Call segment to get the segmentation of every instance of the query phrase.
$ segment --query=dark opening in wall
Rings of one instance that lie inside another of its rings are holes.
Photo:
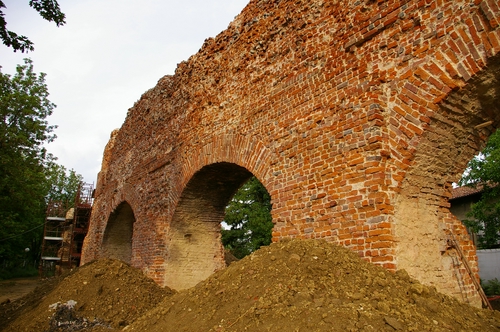
[[[132,244],[133,226],[135,222],[135,217],[132,208],[127,202],[122,202],[110,216],[107,225],[104,235],[103,244],[103,253],[105,257],[121,260],[130,264],[132,256]]]

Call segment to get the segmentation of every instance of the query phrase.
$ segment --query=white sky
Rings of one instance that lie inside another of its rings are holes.
[[[17,64],[23,64],[23,58],[32,58],[35,73],[47,73],[46,82],[50,93],[49,100],[57,105],[48,123],[59,126],[55,132],[58,137],[54,142],[47,145],[48,150],[58,158],[58,163],[83,175],[86,182],[95,183],[100,170],[103,151],[112,130],[121,127],[127,112],[145,91],[155,86],[157,81],[166,74],[173,74],[178,63],[187,59],[198,51],[206,38],[213,37],[225,30],[234,17],[240,13],[250,0],[58,0],[61,9],[66,15],[66,24],[59,28],[52,22],[45,21],[28,4],[30,0],[3,0],[7,8],[3,9],[7,23],[7,29],[26,36],[34,43],[35,51],[27,53],[13,52],[11,48],[0,45],[0,63],[3,73],[13,74]]]

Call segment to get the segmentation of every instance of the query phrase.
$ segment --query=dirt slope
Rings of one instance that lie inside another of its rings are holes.
[[[361,260],[356,254],[346,249],[321,241],[290,241],[274,244],[260,250],[214,275],[190,290],[179,293],[164,301],[157,307],[130,326],[126,331],[395,331],[500,331],[500,312],[476,309],[441,294],[409,278],[404,271],[394,274]]]
[[[18,317],[5,331],[149,331],[375,331],[500,331],[500,313],[496,311],[480,310],[461,303],[413,280],[403,271],[394,274],[361,260],[351,251],[322,241],[294,240],[279,243],[266,247],[218,272],[191,289],[177,293],[159,287],[141,273],[122,262],[110,260],[99,261],[83,266],[67,277],[34,308]],[[77,302],[72,309],[60,305],[58,309],[48,309],[54,303],[68,304],[69,299]],[[72,325],[68,321],[77,322]]]
[[[4,331],[30,331],[77,331],[78,326],[87,326],[86,330],[95,325],[94,331],[101,330],[111,331],[108,327],[118,329],[124,327],[154,307],[165,297],[170,297],[174,293],[167,288],[161,288],[150,279],[144,276],[142,272],[120,261],[106,259],[90,263],[78,269],[62,280],[46,295],[35,303],[29,300],[30,297],[37,297],[38,289],[21,300],[28,303],[25,312],[14,320]],[[61,311],[57,320],[61,323],[85,318],[87,322],[77,322],[77,324],[64,324],[63,328],[51,327],[51,318],[57,311],[54,305],[56,303],[64,304],[70,301],[76,301],[72,313]],[[54,309],[50,309],[51,304]]]
[[[37,287],[40,282],[40,277],[30,277],[28,278],[18,278],[6,280],[0,280],[0,305],[4,303],[10,302],[22,297],[29,293]]]

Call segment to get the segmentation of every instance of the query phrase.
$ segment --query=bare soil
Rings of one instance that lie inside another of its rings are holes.
[[[488,298],[491,305],[494,310],[500,311],[500,296],[496,296],[494,297]]]
[[[160,287],[140,271],[120,261],[105,259],[92,262],[75,270],[65,277],[48,279],[33,291],[19,300],[0,306],[0,317],[5,317],[5,320],[0,320],[0,330],[11,331],[71,331],[90,330],[94,331],[118,329],[128,325],[133,321],[155,306],[165,297],[169,297],[174,293],[169,289]],[[77,302],[71,310],[65,310],[64,304],[70,301]],[[79,319],[87,321],[81,323]],[[57,303],[61,304],[58,309]]]
[[[0,306],[0,331],[177,331],[420,331],[500,331],[500,312],[470,307],[421,284],[402,271],[392,273],[364,261],[351,251],[323,241],[305,240],[293,240],[270,245],[216,273],[193,288],[179,292],[158,286],[139,271],[122,262],[114,260],[100,260],[79,268],[66,277],[48,282],[23,298]]]
[[[32,277],[30,278],[18,278],[0,281],[0,305],[19,299],[33,290],[40,284],[40,277]]]

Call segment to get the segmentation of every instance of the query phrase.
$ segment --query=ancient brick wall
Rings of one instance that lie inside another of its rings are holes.
[[[83,261],[106,256],[103,246],[108,221],[124,201],[131,207],[134,217],[130,262],[160,283],[177,288],[188,288],[223,266],[219,231],[225,205],[237,188],[253,174],[265,185],[272,198],[273,241],[289,238],[322,238],[349,247],[367,260],[392,270],[405,269],[414,277],[462,300],[477,305],[480,301],[456,249],[448,242],[451,232],[457,238],[473,269],[478,271],[475,252],[463,226],[449,211],[450,184],[457,180],[468,162],[500,123],[498,96],[500,92],[500,8],[495,0],[460,1],[426,0],[389,1],[255,0],[216,38],[207,39],[199,52],[180,64],[174,76],[165,76],[130,109],[123,125],[112,137],[106,149],[98,181],[91,228],[84,247]]]

